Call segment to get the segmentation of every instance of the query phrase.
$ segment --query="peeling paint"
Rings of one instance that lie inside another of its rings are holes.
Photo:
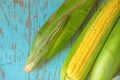
[[[20,57],[19,55],[18,60],[20,63]]]
[[[55,79],[56,77],[56,73],[58,68],[58,64],[55,69],[54,76]]]
[[[14,0],[14,4],[18,4],[23,7],[25,6],[24,1],[22,0]]]
[[[30,27],[29,16],[28,19],[26,21],[26,28],[29,29]]]
[[[2,72],[2,78],[5,79],[5,74],[2,70],[1,74]]]
[[[48,5],[48,0],[46,0],[44,7],[47,7]]]
[[[34,16],[32,17],[34,18],[38,18],[38,13]]]
[[[45,13],[44,16],[44,20],[45,20],[47,15]]]
[[[0,43],[0,47],[3,51],[4,47],[2,44],[3,43]]]
[[[0,29],[0,34],[2,34],[2,29]]]
[[[12,44],[12,48],[16,53],[16,44]]]
[[[14,52],[14,60],[16,63],[16,44],[12,44],[12,49]]]
[[[50,80],[50,76],[51,78],[50,74],[51,74],[49,70],[48,72],[48,80]]]
[[[36,79],[40,78],[39,77],[39,71],[37,71],[36,75]]]
[[[44,77],[46,74],[46,68],[44,67],[42,76],[42,80],[45,80],[45,77]]]
[[[5,56],[6,60],[8,57],[8,55],[6,53]]]
[[[44,5],[43,10],[45,10],[45,9],[48,5],[48,0],[46,0],[45,4]]]
[[[30,34],[26,34],[25,37],[26,40],[29,45]]]
[[[18,31],[18,27],[15,27],[14,29],[17,33]]]
[[[28,74],[28,80],[30,80],[30,74]]]
[[[4,13],[5,18],[8,25],[9,28],[10,22],[6,13]]]
[[[28,2],[28,7],[29,15],[26,21],[26,28],[29,29],[30,29],[31,25],[31,18],[30,5],[30,0]]]
[[[5,72],[0,68],[1,75],[3,80],[5,79]]]

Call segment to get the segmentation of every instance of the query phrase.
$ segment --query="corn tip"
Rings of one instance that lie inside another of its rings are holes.
[[[30,67],[28,65],[24,67],[24,71],[28,73],[30,73],[32,71]]]

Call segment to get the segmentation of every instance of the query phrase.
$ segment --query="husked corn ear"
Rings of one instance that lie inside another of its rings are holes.
[[[63,77],[64,74],[64,79],[61,80],[67,79],[70,80],[84,80],[88,73],[92,65],[93,64],[96,57],[103,45],[103,44],[105,41],[110,32],[111,31],[114,24],[118,17],[118,15],[120,11],[120,0],[108,0],[108,2],[104,5],[105,6],[101,8],[103,9],[99,9],[99,10],[91,20],[81,35],[73,48],[73,49],[68,57],[68,58],[65,63],[65,66],[67,66],[62,68],[65,70],[61,70],[66,73],[62,74],[64,73],[61,73]],[[70,60],[70,62],[67,61]],[[73,58],[72,56],[73,54]]]
[[[66,44],[72,37],[78,29],[82,23],[83,23],[89,12],[92,8],[96,0],[66,0],[63,4],[51,17],[45,24],[38,32],[36,35],[34,40],[33,43],[28,60],[24,69],[26,72],[30,72],[31,71],[39,65],[40,65],[46,60],[54,55],[66,45]]]
[[[98,56],[98,57],[95,62],[92,69],[90,76],[90,80],[111,80],[114,76],[116,72],[120,69],[120,17],[117,23],[111,33],[106,42],[99,55]],[[118,79],[117,79],[115,80],[120,80]]]

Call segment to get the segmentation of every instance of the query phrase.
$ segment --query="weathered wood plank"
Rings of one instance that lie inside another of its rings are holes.
[[[4,36],[0,38],[0,43],[2,47],[2,49],[0,51],[0,58],[1,56],[0,67],[2,76],[0,78],[2,80],[17,80],[18,77],[18,80],[28,79],[27,78],[27,74],[24,73],[22,67],[23,69],[23,66],[24,62],[22,62],[26,60],[23,60],[27,58],[26,52],[27,54],[29,50],[28,49],[29,46],[26,39],[26,35],[28,34],[28,31],[25,26],[26,26],[25,23],[26,17],[28,14],[27,7],[22,7],[24,6],[23,3],[15,1],[16,0],[1,0],[0,7],[0,14],[1,18],[0,19],[0,28],[2,29],[2,33],[1,36]]]
[[[51,79],[49,80],[59,79],[60,64],[61,66],[62,64],[62,59],[61,62],[59,64],[57,63],[60,59],[59,55],[58,54],[55,58],[55,60],[51,60],[48,62],[38,70],[36,70],[30,74],[25,73],[23,69],[26,61],[28,57],[29,51],[31,47],[32,42],[35,35],[35,34],[39,29],[58,7],[62,4],[64,0],[58,0],[60,1],[52,0],[35,0],[37,1],[31,0],[0,0],[0,61],[0,80],[42,80],[40,79],[45,80]],[[55,69],[57,70],[54,70]]]

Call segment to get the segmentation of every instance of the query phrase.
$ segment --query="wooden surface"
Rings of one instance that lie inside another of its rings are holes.
[[[29,74],[24,72],[24,70],[23,69],[27,60],[32,43],[33,40],[35,36],[35,34],[39,29],[48,19],[59,7],[64,1],[65,0],[0,0],[0,80],[59,80],[60,76],[60,70],[63,63],[63,62],[67,56],[74,42],[79,34],[80,29],[71,41],[65,46],[63,50],[60,51],[57,55],[40,67]],[[95,12],[98,6],[98,3],[96,3],[96,5],[92,11],[91,13]],[[86,21],[90,19],[88,17],[88,19]]]

